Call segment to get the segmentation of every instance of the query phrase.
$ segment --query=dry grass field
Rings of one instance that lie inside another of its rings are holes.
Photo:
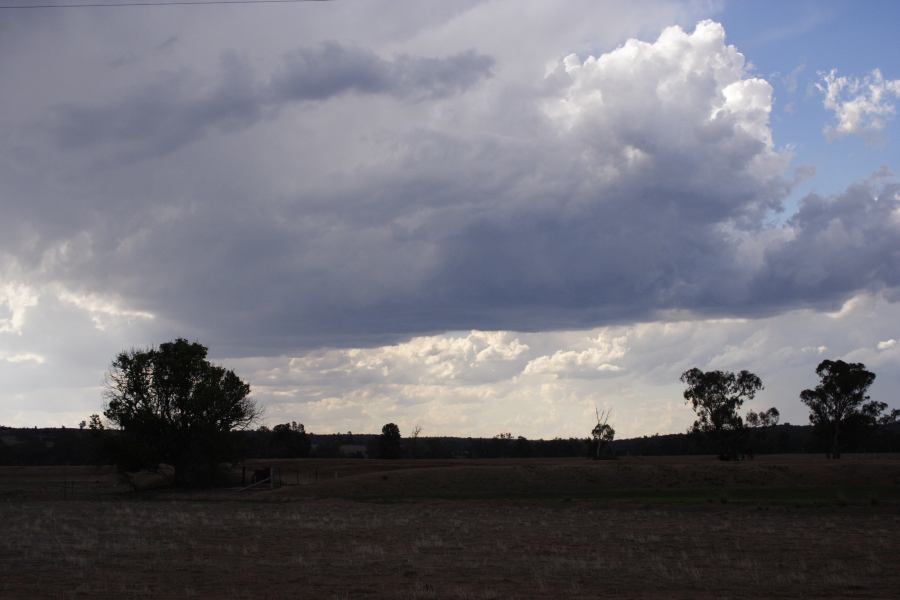
[[[76,482],[63,498],[59,469],[0,469],[0,598],[651,598],[749,598],[753,597],[894,598],[900,588],[900,456],[848,457],[835,465],[817,457],[769,457],[742,464],[724,464],[707,457],[630,459],[597,463],[580,460],[461,461],[277,461],[286,484],[293,474],[294,485],[257,493],[226,491],[129,493],[109,471],[69,468],[63,475]]]

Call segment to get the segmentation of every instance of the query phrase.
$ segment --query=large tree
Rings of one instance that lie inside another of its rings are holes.
[[[293,422],[275,425],[270,434],[268,456],[274,458],[303,458],[308,457],[311,449],[311,443],[303,424],[292,421]]]
[[[383,426],[381,435],[379,439],[379,457],[387,459],[396,459],[400,457],[401,449],[401,436],[400,431],[397,425],[393,423],[388,423]]]
[[[712,439],[717,448],[720,458],[726,459],[737,458],[738,433],[743,429],[743,421],[737,412],[745,401],[752,400],[757,392],[764,387],[758,376],[744,369],[737,374],[731,372],[718,370],[705,372],[695,367],[682,373],[680,380],[688,386],[683,393],[686,403],[690,403],[697,416],[692,426],[692,431]]]
[[[247,427],[258,415],[258,408],[249,397],[250,387],[231,370],[211,364],[207,359],[207,347],[181,338],[162,344],[157,349],[133,350],[120,353],[112,363],[107,379],[105,417],[123,430],[119,461],[130,467],[155,468],[160,462],[174,465],[176,481],[180,483],[202,483],[210,480],[219,462],[232,458],[231,431]]]
[[[867,391],[876,378],[875,374],[867,370],[863,363],[848,363],[841,360],[823,360],[815,370],[821,381],[815,388],[802,390],[799,397],[810,409],[810,421],[818,432],[827,440],[829,458],[840,458],[841,436],[848,431],[862,426],[875,424],[879,416],[887,406],[883,403],[869,400]]]

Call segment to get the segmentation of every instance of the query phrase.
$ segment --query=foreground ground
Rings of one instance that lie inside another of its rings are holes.
[[[0,472],[0,598],[412,598],[775,597],[892,598],[900,587],[900,458],[852,459],[833,466],[818,460],[769,459],[741,472],[704,459],[636,461],[605,465],[582,461],[521,461],[514,463],[447,464],[385,472],[375,463],[330,463],[329,475],[309,461],[297,467],[314,469],[305,483],[264,493],[123,494],[104,484],[104,472],[69,470],[66,497],[37,471],[18,471],[15,480],[33,479],[17,493],[10,471]],[[792,479],[757,480],[757,468],[768,474],[768,466]],[[592,479],[596,494],[553,494],[553,488],[576,493],[590,488],[575,483]],[[633,472],[658,479],[636,487]],[[695,477],[705,473],[709,485],[697,487]]]

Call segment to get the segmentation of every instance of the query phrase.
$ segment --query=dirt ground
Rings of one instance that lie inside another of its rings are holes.
[[[633,461],[610,465],[570,461],[528,461],[379,469],[375,460],[346,466],[369,472],[325,477],[321,465],[300,462],[313,470],[310,482],[261,493],[123,493],[110,472],[84,470],[73,494],[61,498],[50,471],[12,474],[0,468],[0,598],[588,598],[605,597],[628,598],[894,598],[900,588],[900,459],[894,457],[850,459],[835,470],[815,459],[774,459],[756,463],[752,468],[786,467],[789,478],[805,477],[807,483],[759,480],[759,475],[719,470],[719,463],[702,459]],[[624,484],[620,496],[547,494],[547,489],[593,475],[592,488]],[[656,479],[638,495],[631,471]],[[672,473],[689,478],[670,495]],[[450,482],[427,497],[420,492],[449,478]],[[709,485],[699,488],[695,479],[705,472]],[[464,491],[455,497],[446,491],[454,486]],[[392,479],[403,475],[405,484],[395,486]],[[357,493],[382,483],[373,493]],[[511,480],[527,483],[510,489]],[[77,479],[71,467],[64,475]]]

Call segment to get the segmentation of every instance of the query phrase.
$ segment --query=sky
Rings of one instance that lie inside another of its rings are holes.
[[[614,2],[337,0],[311,3],[30,9],[0,9],[0,425],[72,427],[103,408],[104,377],[116,353],[185,337],[208,346],[211,360],[236,370],[264,411],[261,423],[302,422],[313,432],[377,432],[388,421],[425,435],[562,437],[590,435],[596,408],[609,410],[618,438],[685,431],[694,419],[678,376],[689,368],[754,371],[766,386],[744,409],[778,408],[785,423],[809,421],[798,392],[816,384],[815,367],[824,358],[861,362],[877,374],[871,397],[900,408],[900,83],[896,2]]]

